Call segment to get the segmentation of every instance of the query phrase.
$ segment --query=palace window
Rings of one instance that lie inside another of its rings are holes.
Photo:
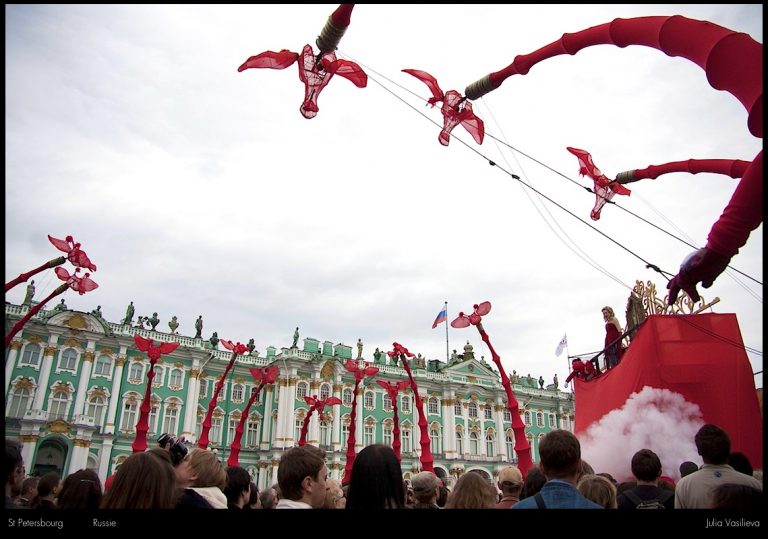
[[[7,417],[23,417],[30,405],[31,394],[28,388],[24,387],[17,387],[11,392],[7,408]]]
[[[468,416],[471,418],[477,418],[478,416],[477,406],[475,402],[470,402],[468,408]]]
[[[74,371],[78,354],[75,350],[71,348],[67,348],[60,353],[59,366],[60,369]]]
[[[101,427],[103,422],[104,412],[106,406],[105,399],[98,395],[97,395],[90,398],[86,411],[86,415],[92,417],[94,420],[94,425],[97,427]]]
[[[40,356],[41,347],[36,344],[27,344],[20,363],[22,365],[37,366],[39,362]]]
[[[302,381],[303,382],[298,382],[296,388],[296,397],[298,400],[302,400],[307,396],[308,392],[308,385],[307,383]]]
[[[112,361],[110,357],[106,355],[102,354],[97,359],[94,368],[94,375],[110,376],[111,372],[112,365]]]
[[[439,406],[438,399],[434,397],[430,397],[428,401],[428,413],[431,414],[439,414]]]

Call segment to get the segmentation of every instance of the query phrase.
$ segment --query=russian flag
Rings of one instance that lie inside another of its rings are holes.
[[[432,329],[436,328],[438,324],[445,322],[447,318],[447,314],[446,307],[444,307],[438,314],[434,322],[433,321]]]

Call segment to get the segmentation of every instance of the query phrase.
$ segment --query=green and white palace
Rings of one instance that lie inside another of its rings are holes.
[[[161,357],[156,366],[151,397],[148,440],[150,448],[163,431],[185,436],[189,444],[195,443],[216,384],[232,354],[206,340],[105,321],[98,310],[89,313],[67,310],[63,304],[33,317],[5,351],[6,438],[21,440],[28,473],[40,475],[55,469],[63,476],[82,468],[96,469],[103,482],[132,451],[139,411],[146,390],[148,357],[134,347],[134,333],[158,342],[175,340],[181,344],[173,353]],[[308,407],[303,396],[338,396],[344,404],[325,408],[327,420],[321,422],[314,413],[309,425],[308,442],[327,449],[330,477],[340,479],[343,473],[354,386],[354,376],[344,369],[344,362],[353,358],[351,346],[306,337],[298,346],[285,348],[268,347],[264,357],[257,350],[238,358],[219,396],[210,433],[211,446],[225,462],[243,408],[256,385],[248,369],[275,363],[281,369],[277,383],[266,386],[251,408],[243,436],[240,464],[251,473],[261,490],[276,481],[281,452],[295,445]],[[462,474],[474,469],[495,481],[498,470],[516,461],[510,417],[498,372],[482,358],[477,359],[469,342],[461,355],[455,353],[448,363],[419,355],[410,362],[424,405],[436,473],[450,485]],[[571,392],[562,392],[553,384],[541,389],[536,377],[512,376],[513,389],[518,400],[535,463],[538,459],[538,442],[550,429],[573,429],[574,405]],[[357,402],[356,450],[374,443],[393,444],[392,402],[375,380],[406,381],[407,373],[384,353],[376,354],[379,373],[360,384]],[[410,388],[398,394],[403,473],[406,478],[420,470],[418,416]],[[6,329],[27,313],[28,307],[6,303]]]

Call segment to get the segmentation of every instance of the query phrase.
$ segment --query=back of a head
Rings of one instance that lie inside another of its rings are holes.
[[[655,481],[660,477],[662,470],[660,459],[656,453],[649,449],[641,449],[634,454],[631,461],[631,470],[633,475],[640,481],[651,482]]]
[[[131,454],[118,468],[110,487],[102,498],[101,509],[169,509],[174,507],[176,499],[176,480],[174,470],[171,464],[148,452]]]
[[[276,493],[274,489],[268,486],[260,495],[261,505],[262,509],[273,509],[277,502]]]
[[[607,509],[615,509],[617,506],[616,496],[617,490],[613,483],[605,477],[597,475],[589,474],[582,477],[577,485],[578,491],[586,498]]]
[[[724,510],[757,510],[763,508],[763,492],[753,486],[734,484],[724,484],[715,488],[713,495],[713,509]]]
[[[252,506],[257,503],[257,500],[260,500],[260,493],[257,484],[254,482],[250,482],[250,490],[249,499],[246,506]]]
[[[523,483],[523,487],[520,496],[520,500],[534,495],[539,492],[548,479],[546,477],[539,467],[534,467],[530,468]]]
[[[730,454],[728,460],[728,464],[732,467],[737,471],[752,477],[754,471],[750,461],[746,455],[740,452],[735,452]]]
[[[344,494],[339,481],[332,479],[326,479],[326,494],[323,508],[328,509],[337,509],[339,502],[344,496]]]
[[[432,472],[423,471],[423,472],[418,473],[411,478],[411,485],[413,489],[415,501],[419,503],[427,503],[437,496],[437,488],[439,487],[440,481],[438,477]]]
[[[100,479],[95,471],[88,469],[82,469],[67,476],[63,482],[57,500],[57,507],[61,509],[98,509],[101,502],[103,493]]]
[[[393,449],[387,445],[375,444],[363,448],[356,456],[352,469],[352,475],[348,491],[346,509],[371,509],[404,508],[405,494],[401,468]]]
[[[499,472],[498,484],[503,493],[508,494],[513,494],[520,491],[522,489],[523,483],[522,475],[519,469],[515,466],[511,465],[504,468]]]
[[[41,477],[38,483],[38,496],[42,498],[43,497],[48,496],[54,493],[54,491],[61,481],[60,476],[57,472],[52,471],[45,474]]]
[[[699,429],[694,438],[697,449],[705,464],[713,464],[718,465],[727,463],[731,448],[731,443],[728,434],[721,428],[713,424],[706,424]]]
[[[23,466],[23,460],[21,452],[21,444],[14,440],[10,440],[6,439],[5,443],[6,447],[6,452],[4,468],[5,483],[7,484],[15,479],[16,470]]]
[[[679,469],[680,474],[681,478],[691,474],[698,471],[699,467],[697,464],[691,461],[686,461],[681,463]]]
[[[224,466],[213,452],[202,448],[196,448],[189,452],[189,467],[195,477],[192,482],[192,486],[197,487],[217,487],[223,490],[226,486],[227,476]]]
[[[568,478],[577,476],[581,461],[580,443],[574,434],[565,430],[559,429],[550,432],[544,436],[539,446],[540,466],[548,480]]]
[[[308,476],[316,480],[325,462],[325,451],[315,446],[309,445],[292,447],[282,455],[279,465],[277,474],[281,497],[290,500],[300,500],[303,496],[302,481]]]
[[[250,490],[251,478],[247,470],[246,470],[240,466],[230,466],[226,468],[226,485],[223,490],[229,504],[236,504],[242,494],[246,489]]]
[[[490,509],[495,508],[497,501],[496,489],[481,475],[477,473],[468,472],[463,474],[456,483],[449,499],[446,505],[446,509]]]

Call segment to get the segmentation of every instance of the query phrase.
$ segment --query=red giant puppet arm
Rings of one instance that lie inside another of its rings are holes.
[[[659,165],[651,165],[643,169],[634,169],[618,173],[615,180],[621,184],[631,183],[643,179],[655,179],[660,175],[677,172],[686,172],[691,174],[704,173],[712,173],[726,175],[736,179],[741,178],[751,163],[742,160],[720,159],[690,159],[683,161],[671,162]]]
[[[7,349],[13,338],[33,316],[37,314],[48,301],[70,288],[82,295],[97,288],[98,284],[89,278],[89,272],[79,277],[80,267],[76,268],[73,274],[70,275],[68,271],[61,267],[56,267],[55,272],[58,277],[65,282],[58,287],[49,295],[29,310],[26,315],[17,322],[11,329],[5,338],[5,345]]]
[[[280,369],[275,365],[272,366],[259,369],[253,368],[249,369],[252,376],[259,384],[252,393],[243,411],[235,431],[235,436],[230,448],[230,453],[227,462],[228,466],[239,466],[239,454],[242,447],[242,438],[244,429],[244,425],[248,417],[249,411],[265,384],[273,384],[277,378]]]
[[[347,79],[360,88],[367,87],[367,76],[359,65],[351,61],[337,59],[335,53],[336,46],[349,25],[351,12],[355,4],[342,4],[330,17],[317,41],[320,53],[316,56],[310,44],[305,45],[300,55],[285,49],[279,52],[267,51],[251,57],[238,68],[238,73],[250,68],[285,69],[298,60],[299,77],[305,86],[305,97],[300,109],[301,114],[308,119],[314,118],[319,110],[317,102],[318,96],[335,74]]]
[[[150,366],[147,372],[147,386],[145,391],[145,395],[140,408],[140,415],[136,427],[136,436],[132,445],[132,449],[134,453],[146,451],[147,443],[148,419],[151,408],[150,402],[152,383],[155,375],[154,370],[154,366],[161,355],[170,354],[181,344],[177,342],[160,343],[154,346],[154,340],[144,338],[136,334],[134,340],[137,348],[141,351],[147,352],[150,362]]]
[[[355,446],[356,436],[355,432],[356,426],[356,406],[359,384],[367,376],[373,376],[380,370],[376,367],[364,365],[360,368],[355,360],[348,360],[344,366],[347,371],[354,373],[355,377],[355,383],[353,396],[352,409],[350,416],[350,422],[348,439],[347,444],[345,469],[342,484],[346,484],[351,481],[352,469],[356,457]]]
[[[388,356],[393,357],[399,357],[406,372],[409,378],[411,389],[414,395],[415,403],[419,418],[418,423],[420,430],[420,441],[421,451],[420,460],[422,467],[422,471],[434,472],[434,460],[431,451],[431,441],[428,430],[428,424],[422,401],[418,391],[418,386],[413,376],[406,357],[412,357],[415,355],[409,352],[407,348],[397,342],[393,342],[393,351],[387,351]]]
[[[442,104],[441,110],[444,118],[444,126],[437,140],[444,146],[449,146],[451,131],[460,123],[472,136],[478,144],[482,144],[484,136],[484,122],[474,114],[471,102],[467,101],[455,90],[449,90],[446,94],[441,90],[435,78],[427,72],[413,69],[403,69],[402,71],[411,75],[425,83],[432,93],[432,97],[428,101],[428,105],[434,106],[438,103]]]
[[[499,370],[502,384],[507,396],[507,407],[511,414],[512,426],[515,439],[515,451],[518,456],[518,467],[525,478],[532,465],[530,446],[525,436],[525,426],[520,417],[519,405],[512,390],[510,382],[502,365],[499,356],[495,351],[481,323],[481,317],[491,311],[491,303],[487,301],[480,304],[475,304],[473,313],[467,316],[461,311],[458,317],[451,322],[451,326],[455,328],[463,328],[472,325],[476,326],[483,340],[489,348],[494,362]]]
[[[88,269],[92,271],[96,271],[96,267],[90,260],[84,251],[80,250],[80,243],[75,243],[72,236],[66,236],[66,240],[61,240],[48,235],[49,241],[58,249],[63,252],[67,253],[67,257],[58,257],[49,261],[34,269],[20,275],[16,278],[6,283],[5,288],[6,293],[11,289],[20,283],[24,282],[34,275],[46,269],[58,266],[69,260],[74,266]]]
[[[298,444],[300,446],[306,445],[306,440],[309,422],[312,414],[317,411],[319,420],[323,422],[324,418],[323,410],[326,405],[333,406],[331,405],[342,404],[342,401],[336,397],[329,397],[324,400],[319,400],[315,394],[311,397],[304,397],[305,402],[310,405],[310,407],[303,421]]]
[[[558,40],[530,54],[517,56],[512,64],[469,85],[464,91],[468,99],[476,99],[500,86],[505,79],[516,74],[526,75],[534,64],[561,54],[573,55],[584,48],[595,45],[612,44],[623,48],[629,45],[641,45],[655,48],[670,56],[681,56],[695,63],[705,70],[708,81],[713,88],[729,92],[740,101],[748,113],[748,130],[756,137],[763,138],[762,86],[762,45],[746,34],[733,31],[707,21],[700,21],[677,15],[619,19],[572,34],[565,34]],[[706,246],[688,256],[683,262],[679,272],[668,284],[670,305],[674,302],[682,288],[694,301],[700,300],[695,286],[700,282],[707,289],[727,266],[731,259],[746,242],[751,232],[762,223],[762,149],[745,171],[731,199],[719,219],[711,228]]]
[[[377,380],[377,384],[385,389],[392,403],[394,427],[393,428],[393,442],[392,447],[396,455],[398,461],[401,461],[401,444],[397,402],[397,393],[411,384],[407,381],[400,381],[396,383],[392,383],[385,381]]]
[[[238,342],[234,344],[230,341],[222,339],[220,342],[225,348],[232,351],[232,356],[226,367],[224,372],[218,381],[213,395],[209,403],[207,413],[202,424],[201,434],[197,444],[199,448],[206,449],[209,443],[209,433],[211,426],[213,412],[216,406],[219,393],[220,393],[227,375],[232,368],[238,355],[243,355],[247,350],[247,346]]]

